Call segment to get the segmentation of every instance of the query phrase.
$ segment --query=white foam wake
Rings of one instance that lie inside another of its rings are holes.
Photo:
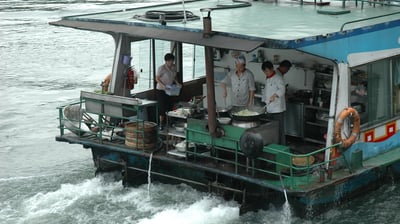
[[[51,192],[44,193],[40,192],[24,201],[23,203],[26,215],[24,219],[28,220],[32,218],[35,218],[52,213],[62,213],[71,206],[78,200],[84,198],[93,196],[98,195],[110,194],[112,191],[121,189],[121,182],[104,183],[103,177],[95,177],[97,178],[90,179],[78,184],[62,184],[59,189]]]

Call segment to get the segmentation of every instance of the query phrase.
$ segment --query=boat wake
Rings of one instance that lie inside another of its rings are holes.
[[[28,223],[33,223],[39,220],[47,220],[53,223],[65,223],[66,220],[58,220],[67,218],[72,219],[67,223],[86,223],[90,222],[103,223],[159,223],[167,218],[175,223],[235,223],[239,218],[239,205],[234,202],[226,202],[221,198],[197,191],[186,185],[171,185],[152,183],[152,197],[147,197],[148,185],[144,184],[136,188],[123,188],[121,181],[109,181],[113,178],[104,175],[100,175],[96,177],[76,184],[62,184],[57,190],[45,192],[40,192],[24,200],[21,205],[21,210],[16,212],[19,216],[19,222]],[[115,221],[115,217],[122,217],[120,221]]]

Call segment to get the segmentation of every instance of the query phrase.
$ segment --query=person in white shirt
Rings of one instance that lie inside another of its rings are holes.
[[[159,129],[162,131],[165,120],[165,114],[172,109],[173,104],[172,97],[166,94],[165,90],[171,85],[175,83],[177,85],[181,87],[182,86],[177,80],[177,73],[176,66],[174,63],[175,56],[171,53],[167,53],[164,57],[165,63],[159,67],[156,76],[157,87],[156,85],[157,93],[157,99],[159,106],[158,105],[159,121]]]
[[[283,76],[289,71],[292,66],[291,62],[287,60],[282,60],[284,61],[280,62],[279,67],[275,70],[277,70],[277,73],[281,74]]]
[[[228,75],[222,80],[221,85],[223,89],[223,97],[226,98],[228,94],[226,86],[231,86],[232,91],[232,95],[231,97],[232,101],[232,105],[235,106],[242,107],[253,106],[254,102],[255,86],[254,75],[250,70],[246,68],[246,60],[243,55],[239,55],[235,60],[236,69]]]
[[[286,88],[283,79],[282,75],[278,74],[274,69],[273,65],[270,61],[266,61],[262,64],[261,68],[265,76],[265,90],[264,95],[262,99],[266,106],[267,117],[272,120],[279,120],[279,142],[284,145],[286,142],[285,133],[284,126],[285,128],[284,121],[284,113],[286,110],[286,102],[285,98]]]
[[[284,77],[285,74],[289,71],[292,66],[291,62],[287,60],[282,60],[284,61],[281,61],[277,69],[276,70],[277,73],[281,75],[284,79],[284,81],[286,89],[287,91],[288,85],[289,85],[287,81]]]

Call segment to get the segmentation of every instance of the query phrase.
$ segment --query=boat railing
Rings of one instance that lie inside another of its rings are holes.
[[[59,124],[60,136],[65,136],[67,130],[75,134],[76,136],[81,137],[96,138],[101,142],[104,140],[110,140],[111,138],[115,140],[125,140],[116,134],[116,130],[119,126],[118,120],[129,119],[128,117],[111,117],[105,113],[92,113],[86,112],[85,107],[80,106],[85,103],[85,99],[81,101],[77,102],[58,107],[59,113]],[[72,119],[64,112],[72,109],[73,110],[80,110],[79,119]]]
[[[368,3],[368,4],[373,6],[374,8],[376,5],[387,6],[400,6],[400,1],[398,0],[378,0],[380,1],[372,0],[356,0],[361,2],[361,8],[365,7],[364,6],[364,3]]]
[[[227,170],[235,175],[244,175],[259,179],[268,180],[272,180],[270,182],[280,186],[281,184],[278,180],[282,177],[287,188],[294,189],[302,185],[319,182],[321,170],[326,172],[325,167],[329,164],[335,164],[340,157],[332,158],[326,161],[316,160],[322,157],[318,154],[324,155],[327,150],[336,150],[341,147],[341,143],[334,144],[328,147],[317,149],[312,152],[303,154],[298,154],[291,152],[289,147],[283,145],[271,144],[264,146],[261,155],[256,158],[248,158],[240,149],[240,145],[239,141],[241,133],[240,128],[227,125],[223,127],[225,129],[228,136],[223,136],[219,138],[213,138],[204,127],[205,121],[194,119],[189,119],[186,134],[187,141],[192,142],[201,147],[196,147],[192,150],[186,152],[188,156],[200,161],[203,159],[214,161],[217,165],[216,169],[222,169]],[[201,150],[206,146],[209,150]]]
[[[66,135],[65,128],[79,137],[85,137],[103,143],[103,141],[111,142],[119,144],[125,144],[127,139],[125,135],[129,133],[131,146],[142,149],[146,148],[145,146],[155,145],[155,143],[147,144],[146,135],[152,135],[152,139],[156,142],[159,134],[156,130],[156,124],[152,123],[150,127],[146,120],[147,118],[145,114],[148,107],[154,107],[154,111],[157,111],[157,101],[140,100],[133,98],[87,92],[82,91],[80,99],[78,102],[71,103],[64,106],[58,107],[59,113],[59,122],[60,136]],[[150,132],[147,130],[151,128]]]
[[[354,20],[343,23],[340,29],[340,32],[343,32],[344,31],[344,27],[349,24],[357,23],[365,21],[374,19],[378,19],[384,17],[400,14],[400,11],[396,11],[398,12],[390,13],[386,14],[372,17],[361,19]],[[398,1],[399,3],[399,7],[400,5],[400,1]]]
[[[365,8],[364,7],[364,3],[366,3],[370,5],[371,6],[376,7],[376,5],[387,6],[400,6],[400,1],[398,0],[378,0],[380,1],[374,0],[354,0],[356,6],[358,6],[358,3],[361,2],[361,9]],[[347,1],[349,2],[349,0],[343,0],[342,1],[342,7],[345,8],[346,2]]]
[[[78,115],[80,117],[76,118],[67,118],[64,114],[64,113],[67,109],[65,108],[77,108],[80,110],[80,101],[72,103],[57,107],[58,113],[58,117],[59,125],[58,127],[60,131],[60,136],[63,136],[65,133],[65,129],[70,130],[71,132],[80,134],[81,127],[80,129],[80,127],[82,118]],[[81,112],[79,111],[78,111],[79,114]]]
[[[331,152],[337,150],[341,147],[341,143],[337,143],[330,146],[318,149],[313,151],[313,152],[301,154],[296,154],[289,152],[279,152],[289,158],[289,163],[280,163],[276,161],[270,160],[266,162],[271,163],[278,165],[282,167],[281,172],[276,172],[275,175],[284,177],[285,183],[287,186],[293,189],[301,185],[308,184],[312,182],[321,182],[321,175],[324,175],[329,171],[324,168],[328,167],[332,164],[336,164],[341,157],[330,158],[330,160],[326,160],[320,161],[315,158],[319,158],[318,154],[325,154],[326,150]]]

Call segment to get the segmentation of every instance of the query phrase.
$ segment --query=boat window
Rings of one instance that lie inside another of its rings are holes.
[[[400,115],[400,57],[395,57],[397,58],[394,58],[392,63],[393,77],[393,92],[394,94],[393,98],[394,104],[393,102],[395,115]]]
[[[138,92],[150,89],[154,86],[152,85],[153,81],[153,70],[151,60],[151,48],[152,50],[151,40],[143,40],[139,41],[131,42],[131,55],[132,59],[131,64],[139,74],[138,84],[135,88],[137,92]]]
[[[204,48],[205,47],[196,45],[188,44],[183,44],[183,81],[186,81],[202,77],[206,76],[205,75],[205,53]]]
[[[131,63],[139,74],[140,72],[139,80],[139,84],[136,91],[142,91],[154,88],[153,87],[153,79],[154,69],[152,63],[152,48],[153,48],[151,40],[144,40],[140,41],[135,41],[131,43],[131,51],[132,61]],[[204,47],[196,45],[188,44],[183,44],[183,57],[182,61],[183,65],[183,81],[191,80],[205,76]],[[164,63],[164,55],[169,52],[170,52],[173,47],[170,41],[154,40],[155,64],[155,70]]]
[[[393,58],[376,61],[368,64],[352,68],[351,87],[351,99],[350,97],[351,106],[358,110],[360,114],[361,122],[363,124],[373,125],[391,118],[400,114],[400,59],[398,56],[397,58]]]

